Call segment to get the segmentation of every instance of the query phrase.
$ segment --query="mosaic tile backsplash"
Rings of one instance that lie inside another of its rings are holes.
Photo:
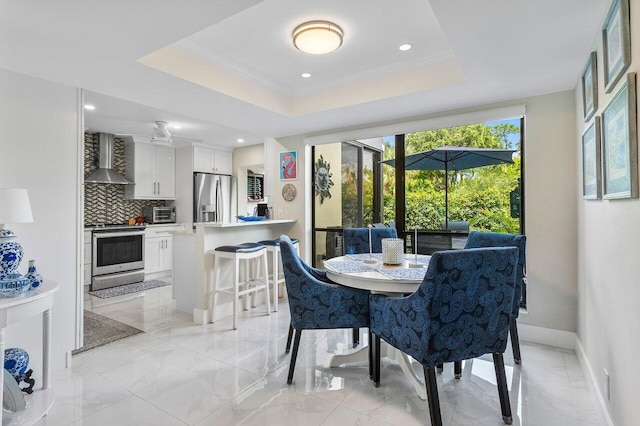
[[[165,206],[165,200],[125,200],[124,195],[124,185],[99,184],[84,184],[84,225],[123,223],[128,219],[142,215],[144,206]],[[84,171],[86,176],[98,167],[97,140],[94,140],[94,135],[85,133],[84,160]],[[114,149],[114,169],[119,173],[125,176],[125,145],[123,139],[115,138]]]

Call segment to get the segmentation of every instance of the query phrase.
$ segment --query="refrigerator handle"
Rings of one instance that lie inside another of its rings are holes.
[[[216,219],[217,222],[224,222],[224,198],[222,195],[222,184],[219,178],[216,182]]]

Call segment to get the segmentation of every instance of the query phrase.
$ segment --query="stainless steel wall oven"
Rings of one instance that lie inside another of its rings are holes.
[[[93,230],[92,259],[92,291],[137,282],[144,281],[144,238],[145,232],[143,227],[134,227],[128,226],[111,227],[107,226],[103,228],[98,227]]]

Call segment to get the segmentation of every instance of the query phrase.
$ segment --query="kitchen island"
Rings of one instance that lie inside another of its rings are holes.
[[[282,234],[289,234],[297,221],[293,219],[276,219],[271,220],[224,223],[196,223],[193,230],[174,232],[174,282],[173,287],[177,310],[184,312],[193,313],[194,322],[205,325],[209,319],[210,313],[208,305],[212,282],[213,256],[206,252],[222,245],[235,245],[247,242],[257,242],[262,240],[278,238]],[[219,295],[216,311],[216,319],[230,315],[232,311],[231,297],[227,295]],[[231,280],[231,271],[226,268],[221,276],[222,280]],[[264,301],[264,295],[260,296],[259,304]]]

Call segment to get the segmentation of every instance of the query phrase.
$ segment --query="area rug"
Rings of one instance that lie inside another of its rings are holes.
[[[84,312],[84,346],[71,352],[75,355],[89,350],[127,337],[142,333],[143,331],[123,323],[94,313],[86,310]]]
[[[125,285],[104,289],[88,292],[92,295],[102,299],[114,297],[160,287],[170,285],[171,283],[159,280],[150,280],[146,281]]]

